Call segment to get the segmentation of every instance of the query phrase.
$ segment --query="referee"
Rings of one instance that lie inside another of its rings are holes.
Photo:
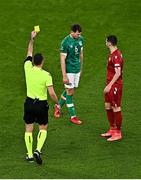
[[[36,160],[37,164],[42,164],[41,154],[41,150],[44,144],[47,137],[48,116],[48,112],[49,106],[47,100],[47,89],[52,100],[56,103],[58,103],[58,99],[54,91],[51,74],[46,71],[42,69],[44,63],[44,59],[42,55],[38,53],[34,55],[33,59],[32,57],[33,53],[33,43],[35,38],[37,34],[35,31],[31,31],[31,36],[28,47],[27,57],[24,62],[24,68],[26,81],[27,93],[27,97],[24,104],[24,110],[25,132],[25,142],[27,150],[27,154],[26,159],[27,161],[32,162]],[[33,137],[32,133],[33,131],[33,127],[35,122],[39,124],[39,132],[37,138],[37,145],[36,149],[33,154],[32,146],[33,142]]]

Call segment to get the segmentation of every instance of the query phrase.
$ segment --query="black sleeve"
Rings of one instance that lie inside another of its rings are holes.
[[[32,63],[32,56],[28,56],[24,61],[24,63],[27,61],[31,61]]]

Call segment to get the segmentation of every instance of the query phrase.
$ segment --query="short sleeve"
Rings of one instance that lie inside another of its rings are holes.
[[[52,86],[53,85],[52,78],[51,74],[49,73],[47,73],[46,80],[46,86],[49,87],[47,86]]]
[[[121,69],[122,65],[122,59],[121,55],[114,55],[113,60],[115,70],[116,69]]]
[[[82,51],[83,49],[84,43],[84,39],[81,35],[81,38],[79,44],[81,48]]]
[[[31,69],[33,67],[32,62],[33,61],[28,60],[26,62],[25,60],[24,67],[25,71],[27,71]]]
[[[67,54],[67,44],[65,40],[64,39],[61,43],[60,52],[66,54]]]

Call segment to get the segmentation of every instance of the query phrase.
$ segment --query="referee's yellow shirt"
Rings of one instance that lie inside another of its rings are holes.
[[[50,73],[49,73],[46,71],[42,69],[32,65],[32,62],[29,60],[27,60],[24,65],[25,74],[27,90],[27,97],[29,97],[33,99],[38,98],[40,100],[47,100],[47,88],[48,86],[52,86],[53,85],[52,81],[52,77],[51,77]]]

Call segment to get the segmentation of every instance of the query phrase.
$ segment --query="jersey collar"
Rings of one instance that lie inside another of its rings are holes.
[[[43,68],[36,66],[33,67],[36,69],[42,70],[41,69]]]

